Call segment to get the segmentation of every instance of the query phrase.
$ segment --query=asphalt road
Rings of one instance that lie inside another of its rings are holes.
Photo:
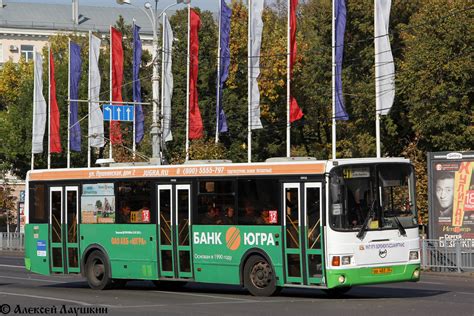
[[[474,315],[474,279],[473,275],[442,274],[428,273],[422,274],[422,280],[417,283],[403,283],[356,287],[339,299],[328,297],[323,291],[304,289],[284,289],[279,296],[266,298],[254,297],[239,287],[203,284],[190,284],[179,290],[167,288],[157,288],[150,282],[129,282],[124,289],[103,291],[94,291],[89,289],[84,279],[79,276],[60,275],[52,276],[45,276],[28,273],[23,267],[22,258],[0,255],[0,313],[10,310],[9,315],[15,315],[15,310],[33,314],[61,314],[96,315],[136,314],[145,315],[283,315],[295,316],[308,315],[431,315]]]

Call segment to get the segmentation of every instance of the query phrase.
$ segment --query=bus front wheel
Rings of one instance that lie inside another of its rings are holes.
[[[244,276],[244,286],[252,295],[257,296],[270,296],[276,293],[278,289],[276,285],[276,279],[275,275],[274,270],[270,263],[265,259],[263,257],[254,255],[249,258],[245,264],[243,276]]]
[[[112,284],[112,280],[109,276],[110,274],[108,270],[109,269],[106,255],[102,252],[96,250],[91,253],[86,262],[86,277],[89,285],[92,289],[97,290],[102,290],[110,288]]]

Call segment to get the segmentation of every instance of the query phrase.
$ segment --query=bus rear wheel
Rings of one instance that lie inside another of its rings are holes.
[[[243,273],[244,279],[244,286],[252,295],[257,296],[270,296],[275,294],[278,289],[276,285],[276,279],[275,275],[274,270],[270,263],[265,259],[263,257],[254,255],[249,258],[245,264]]]
[[[112,284],[112,280],[109,276],[110,274],[108,270],[108,263],[106,255],[102,252],[96,250],[91,253],[86,262],[85,272],[88,283],[91,288],[95,290],[102,290],[110,288]]]

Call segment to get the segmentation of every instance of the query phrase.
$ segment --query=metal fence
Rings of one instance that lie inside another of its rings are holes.
[[[12,233],[0,232],[0,251],[2,250],[19,251],[23,251],[24,249],[24,234],[22,233],[14,232]]]
[[[457,272],[474,271],[474,244],[469,240],[449,240],[421,239],[421,265],[423,269],[428,269],[433,271],[446,272]]]

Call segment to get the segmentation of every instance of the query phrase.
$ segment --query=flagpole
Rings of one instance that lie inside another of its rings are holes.
[[[252,44],[251,31],[251,19],[252,9],[251,11],[252,4],[252,0],[248,0],[248,147],[248,162],[251,163],[252,141],[251,116],[252,91],[251,90],[251,79],[252,81],[251,74],[252,70],[251,65],[251,48]]]
[[[162,117],[161,120],[161,133],[162,137],[161,140],[163,144],[165,143],[164,134],[164,103],[165,81],[165,56],[165,45],[164,47],[165,41],[165,20],[166,14],[165,11],[162,15],[162,47],[162,61],[161,66],[162,70],[161,79],[162,80],[161,87],[161,112],[160,112]]]
[[[70,102],[71,96],[70,94],[71,82],[71,40],[69,37],[68,42],[69,51],[68,60],[68,110],[68,131],[67,135],[68,139],[67,144],[67,168],[70,168],[70,158],[71,160],[70,153],[70,131],[71,127],[70,125],[71,105],[71,100]]]
[[[190,78],[190,10],[191,8],[189,3],[188,5],[188,28],[187,32],[188,32],[187,44],[188,48],[187,61],[187,88],[186,90],[187,92],[186,97],[187,95],[186,102],[186,161],[190,160],[189,159],[189,113],[190,99],[189,101],[190,95],[190,86],[189,82]]]
[[[110,26],[110,63],[109,61],[110,67],[110,90],[109,92],[110,96],[110,100],[113,100],[113,81],[112,76],[113,60],[112,55],[113,51],[112,47],[113,43],[112,28],[112,26]],[[110,113],[109,128],[109,158],[111,161],[113,157],[112,130],[112,119],[113,113]]]
[[[336,46],[335,39],[335,1],[337,0],[333,0],[332,3],[332,159],[334,160],[337,158],[336,153],[336,115],[335,111],[336,93],[335,81],[336,79],[336,73],[335,52]]]
[[[134,105],[133,108],[134,112],[132,124],[133,124],[133,134],[132,139],[133,137],[132,150],[132,157],[134,161],[136,157],[136,113],[135,109],[136,105]],[[133,54],[134,54],[136,49],[135,44],[135,38],[133,38],[132,49]],[[134,37],[135,29],[135,19],[133,19],[132,29],[133,35]],[[135,63],[135,56],[133,55],[133,63]],[[134,87],[136,86],[136,82],[133,82]],[[139,68],[139,65],[134,66]],[[136,99],[134,99],[133,102],[136,102]],[[132,68],[133,70],[133,66],[132,64]],[[135,74],[132,75],[135,76]]]
[[[220,74],[221,52],[221,35],[222,7],[221,0],[219,0],[219,12],[218,25],[219,23],[218,30],[218,39],[217,60],[217,94],[216,121],[216,129],[215,142],[218,143],[219,141],[219,128],[220,108],[221,104],[220,103]]]
[[[378,82],[380,75],[380,68],[377,64],[377,55],[375,52],[374,56],[375,60],[374,67],[375,65],[375,81],[376,111],[375,115],[376,119],[376,157],[379,158],[381,157],[381,153],[380,132],[380,112],[377,110],[380,109],[380,88]],[[377,39],[378,30],[376,21],[377,9],[377,0],[374,0],[374,45],[378,38]]]
[[[35,125],[35,119],[37,107],[36,102],[36,89],[37,81],[35,73],[34,74],[34,82],[33,101],[33,106],[32,125],[32,142],[31,161],[31,170],[34,170],[34,155],[33,151],[34,145],[34,136],[36,132]],[[34,61],[34,73],[36,69],[36,50],[35,47],[33,51]]]
[[[48,160],[47,162],[49,170],[51,167],[51,45],[49,42],[48,49],[48,84],[49,82],[48,95],[49,99],[48,106]]]
[[[291,45],[290,41],[291,33],[290,14],[291,4],[291,0],[288,0],[287,11],[287,25],[288,23],[287,32],[287,112],[286,133],[287,143],[286,150],[287,158],[291,156],[291,134],[290,111],[290,93],[291,89],[290,84],[291,79],[290,68],[291,58],[290,45]]]
[[[92,130],[91,129],[91,102],[92,104],[91,97],[91,89],[90,91],[91,85],[91,46],[92,42],[91,39],[92,31],[89,31],[89,55],[88,76],[88,126],[88,131]],[[89,132],[88,135],[88,168],[92,167],[91,166],[91,136]]]

